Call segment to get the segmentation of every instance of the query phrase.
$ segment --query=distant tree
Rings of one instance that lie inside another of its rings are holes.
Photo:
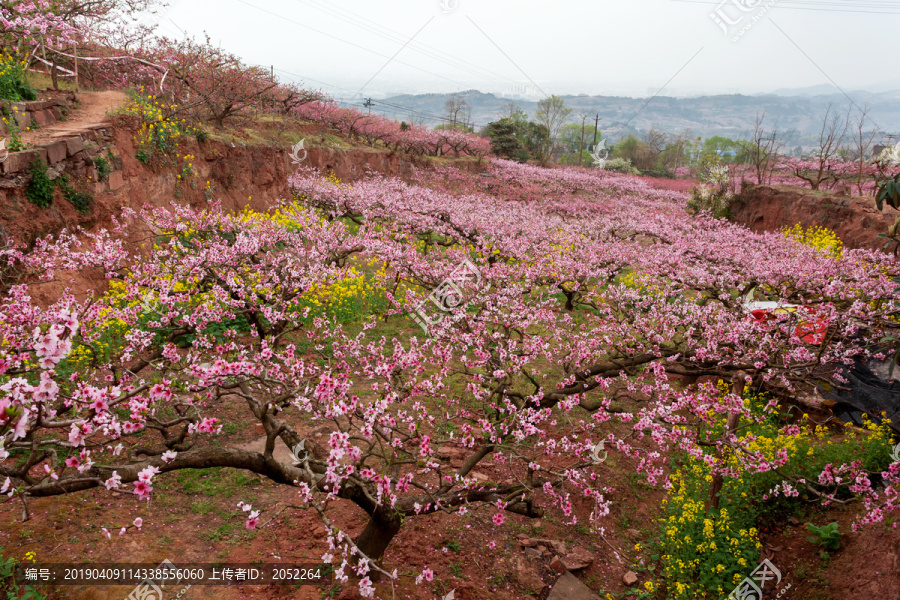
[[[471,107],[459,93],[454,93],[445,103],[445,110],[446,118],[452,126],[460,123],[467,125],[471,116]]]
[[[649,159],[650,164],[649,169],[652,169],[663,166],[660,162],[660,158],[665,148],[669,141],[669,137],[667,133],[652,126],[643,136],[643,140],[649,153]],[[640,170],[648,170],[643,168]]]
[[[741,148],[738,160],[752,166],[755,172],[758,184],[771,182],[771,174],[775,167],[778,154],[790,136],[779,130],[776,121],[771,130],[767,130],[764,124],[765,120],[765,111],[756,115],[753,129],[750,133],[748,140],[742,140],[738,142]]]
[[[648,145],[631,134],[628,138],[617,143],[614,148],[613,153],[613,158],[621,158],[628,161],[638,169],[642,171],[653,169],[654,163],[652,154],[647,146]]]
[[[489,123],[485,128],[483,134],[491,138],[491,148],[493,153],[500,157],[510,159],[517,159],[522,149],[522,145],[517,136],[517,130],[516,123],[508,118],[503,118],[498,121]]]
[[[516,102],[510,101],[501,106],[499,113],[501,119],[505,118],[514,121],[527,121],[527,114],[517,106]]]
[[[561,128],[570,114],[572,109],[565,106],[565,100],[561,97],[553,95],[538,102],[535,118],[536,122],[542,125],[548,130],[549,134],[548,142],[553,143],[558,137]],[[552,147],[548,146],[545,151],[549,154]]]
[[[826,107],[821,119],[822,124],[819,133],[819,141],[815,157],[811,165],[803,162],[797,164],[794,169],[794,174],[799,178],[808,183],[813,190],[818,190],[823,183],[829,180],[836,180],[837,176],[831,171],[831,164],[833,160],[840,157],[842,147],[850,129],[851,114],[849,107],[845,116],[839,113],[830,102]]]
[[[549,129],[543,124],[528,121],[522,124],[519,135],[522,146],[522,151],[529,157],[534,158],[542,162],[546,161],[551,144],[551,137]],[[520,160],[522,156],[520,153]]]
[[[462,122],[455,123],[446,123],[440,124],[434,127],[434,130],[440,131],[449,130],[453,130],[465,132],[469,133],[473,132],[473,128],[470,126]]]
[[[675,170],[690,163],[690,151],[693,136],[690,131],[683,131],[670,137],[669,142],[661,153],[660,158],[661,164],[664,168]]]
[[[720,156],[727,162],[727,160],[724,155],[730,151],[734,151],[736,154],[740,149],[739,144],[734,140],[730,138],[721,136],[713,136],[703,141],[703,149],[704,153],[709,153],[713,155]]]
[[[562,126],[557,140],[564,152],[569,153],[578,153],[581,138],[582,128],[581,123],[567,123]]]
[[[852,134],[855,155],[854,157],[857,163],[857,187],[859,195],[863,195],[863,182],[865,175],[868,159],[877,130],[875,129],[866,130],[866,122],[869,118],[868,114],[869,110],[869,106],[865,105],[861,108],[857,107],[856,119],[854,120]]]
[[[598,142],[602,139],[602,134],[599,129],[595,129],[593,123],[584,126],[580,123],[567,123],[562,126],[557,142],[558,141],[564,153],[563,161],[569,164],[584,164],[585,159],[589,161],[590,154],[587,148],[593,141],[595,134]]]
[[[524,162],[533,159],[543,162],[547,159],[546,150],[550,139],[549,132],[545,126],[531,121],[505,118],[489,123],[484,129],[483,134],[491,138],[492,151],[498,156]]]

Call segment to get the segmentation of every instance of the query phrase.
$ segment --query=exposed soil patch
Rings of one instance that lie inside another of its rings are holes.
[[[895,528],[884,524],[867,527],[858,533],[853,533],[851,528],[856,514],[855,508],[837,508],[827,512],[815,511],[808,520],[818,526],[837,521],[841,533],[841,549],[823,555],[819,546],[810,540],[805,521],[793,519],[779,531],[764,538],[764,554],[782,573],[782,586],[790,583],[792,588],[787,598],[818,600],[847,600],[860,598],[900,598],[900,536]]]
[[[69,109],[66,120],[34,130],[22,132],[22,140],[29,145],[33,145],[59,138],[69,137],[82,130],[91,126],[110,122],[110,116],[124,104],[126,96],[123,92],[115,91],[103,91],[101,92],[82,92],[77,95],[79,102]]]
[[[856,248],[882,249],[885,240],[876,236],[886,232],[900,214],[888,208],[878,212],[873,198],[862,196],[838,196],[833,192],[812,190],[790,186],[758,186],[745,183],[741,194],[730,206],[731,219],[757,232],[780,231],[799,223],[805,228],[817,226],[833,230],[847,247]]]

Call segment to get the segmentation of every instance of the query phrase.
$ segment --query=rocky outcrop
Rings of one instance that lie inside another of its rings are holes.
[[[821,226],[835,231],[846,246],[852,248],[883,249],[885,240],[876,236],[886,232],[900,214],[887,206],[883,212],[877,209],[873,198],[861,196],[843,196],[834,192],[817,191],[789,186],[759,186],[744,182],[740,195],[730,205],[731,219],[757,232],[776,231],[799,224],[804,227]]]
[[[600,600],[598,596],[595,594],[576,577],[570,573],[564,573],[554,584],[547,600]]]
[[[43,100],[27,102],[0,102],[0,111],[12,118],[19,132],[24,132],[29,127],[38,128],[53,124],[63,119],[69,109],[75,101],[75,94],[71,92],[62,92],[56,97]],[[10,127],[0,119],[0,137],[9,134]]]

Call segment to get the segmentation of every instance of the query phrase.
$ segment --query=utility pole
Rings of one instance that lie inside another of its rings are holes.
[[[368,108],[368,112],[371,113],[371,108],[373,105],[372,99],[369,96],[363,104],[364,106]]]
[[[585,127],[585,123],[587,115],[582,113],[582,126],[580,143],[578,151],[578,163],[581,168],[583,165],[583,155],[584,143]]]

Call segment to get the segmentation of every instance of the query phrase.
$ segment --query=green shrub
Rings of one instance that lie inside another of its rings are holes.
[[[706,510],[705,506],[709,496],[709,468],[700,460],[687,458],[685,464],[670,475],[671,487],[663,503],[664,517],[660,519],[661,531],[654,558],[662,561],[662,578],[668,593],[666,597],[677,600],[724,598],[745,577],[754,569],[759,552],[758,532],[754,525],[755,515],[752,510],[747,510],[744,488],[748,483],[744,478],[727,480],[720,493],[719,508]]]
[[[52,205],[54,190],[54,183],[49,177],[46,166],[42,160],[38,159],[33,159],[30,168],[31,177],[26,187],[25,192],[26,196],[32,203],[41,208],[47,208]]]
[[[32,584],[21,586],[15,581],[16,568],[29,564],[27,563],[21,563],[13,558],[4,558],[0,555],[0,596],[13,600],[45,600],[47,596]],[[26,560],[34,558],[34,553],[29,552],[26,556]]]
[[[18,61],[12,55],[0,53],[0,100],[17,101],[31,101],[37,99],[37,93],[26,83],[25,74],[26,61]]]
[[[603,167],[605,170],[632,175],[640,175],[640,171],[632,165],[630,160],[622,158],[614,158],[607,161]]]
[[[642,175],[651,177],[660,178],[675,179],[675,174],[671,171],[665,168],[660,168],[658,169],[652,169],[646,170],[641,172]]]
[[[502,119],[498,121],[490,123],[484,128],[484,134],[490,137],[492,152],[496,155],[503,158],[516,158],[521,160],[520,154],[524,153],[526,161],[528,153],[522,147],[520,142],[516,136],[516,124],[509,119]]]
[[[89,192],[77,189],[71,185],[68,176],[62,175],[55,181],[65,199],[69,201],[76,209],[80,214],[89,214],[93,199],[93,197]]]
[[[97,177],[99,182],[103,182],[107,180],[112,170],[111,160],[113,158],[110,152],[109,154],[110,158],[108,159],[102,156],[99,156],[94,159],[94,165],[97,171]]]
[[[815,543],[822,547],[824,551],[837,551],[840,547],[840,539],[841,535],[839,531],[839,527],[837,521],[820,527],[816,526],[811,523],[806,524],[808,531],[813,534],[807,538],[811,543]]]
[[[177,106],[169,104],[154,96],[144,96],[137,93],[130,95],[120,112],[121,115],[137,118],[140,124],[135,139],[137,148],[136,157],[142,164],[148,164],[156,159],[163,163],[176,154],[180,138],[186,134],[196,134],[198,130],[189,126],[181,119],[176,118]]]
[[[729,168],[717,156],[703,163],[699,177],[702,185],[692,188],[691,197],[687,204],[687,208],[693,213],[708,211],[715,217],[720,218],[728,216],[728,208],[734,196],[731,191],[732,183],[732,178]]]
[[[18,107],[13,106],[11,111],[8,105],[2,106],[2,122],[6,123],[10,138],[6,149],[11,152],[16,152],[26,149],[26,145],[21,140],[19,127],[15,117],[18,112]]]
[[[716,600],[727,597],[737,584],[752,572],[758,557],[758,529],[786,519],[805,505],[820,500],[817,496],[802,486],[796,486],[796,496],[777,492],[784,478],[774,471],[759,473],[745,470],[732,450],[717,456],[711,447],[707,457],[696,457],[683,453],[673,459],[669,491],[663,503],[663,516],[658,522],[660,530],[652,558],[661,562],[661,583],[669,600]],[[865,433],[853,427],[831,428],[804,423],[798,433],[781,422],[781,418],[766,408],[769,398],[765,395],[745,394],[745,404],[759,422],[744,421],[737,436],[748,441],[748,450],[761,453],[767,460],[774,460],[780,451],[787,452],[788,462],[779,470],[792,478],[815,482],[827,464],[848,464],[857,460],[876,473],[890,465],[891,432],[888,426],[865,419]],[[713,477],[710,462],[716,462],[733,471],[735,476],[724,478],[718,497],[719,509],[707,508]],[[808,527],[818,538],[809,538],[824,547],[823,552],[840,547],[836,523],[820,528]],[[698,437],[716,439],[722,436],[725,420],[723,416],[700,428]],[[840,498],[849,498],[852,494],[846,484],[837,488],[819,489]],[[728,394],[729,386],[721,382],[719,392]]]
[[[728,213],[728,209],[732,197],[721,188],[714,186],[695,186],[691,192],[691,197],[687,203],[687,208],[691,213],[696,214],[703,212],[710,212],[714,217],[719,218],[726,217]]]
[[[38,98],[37,92],[26,83],[24,81],[20,81],[17,87],[17,90],[20,96],[23,101],[36,101]]]

